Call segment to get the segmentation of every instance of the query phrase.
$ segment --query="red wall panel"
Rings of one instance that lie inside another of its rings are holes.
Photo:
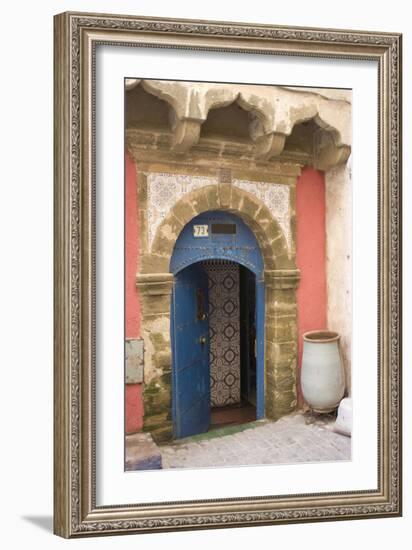
[[[312,168],[305,168],[298,179],[296,191],[297,266],[300,270],[301,278],[297,293],[298,317],[298,357],[299,373],[301,365],[303,345],[302,334],[307,331],[326,328],[327,322],[327,297],[326,264],[325,202],[325,188],[324,173]],[[298,401],[302,405],[302,399],[299,382],[298,387]]]
[[[139,236],[136,167],[134,162],[130,155],[126,153],[125,164],[125,261],[125,337],[129,339],[140,338],[141,314],[139,297],[136,285],[136,276],[139,259]],[[133,433],[142,429],[143,421],[142,384],[127,384],[125,391],[125,417],[126,433]]]
[[[137,193],[136,170],[135,163],[127,152],[126,154],[126,179],[125,202],[125,253],[126,257],[125,266],[125,292],[126,296],[125,311],[125,316],[126,338],[138,338],[140,334],[141,315],[139,298],[136,283],[136,275],[138,266],[139,252],[138,202]]]

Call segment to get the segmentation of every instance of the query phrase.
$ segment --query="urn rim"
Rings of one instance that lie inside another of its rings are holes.
[[[303,340],[314,344],[319,343],[325,343],[339,341],[340,337],[339,333],[325,329],[317,330],[305,332],[303,335]]]

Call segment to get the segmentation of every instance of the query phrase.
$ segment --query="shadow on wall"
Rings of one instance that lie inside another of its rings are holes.
[[[30,516],[23,516],[20,518],[38,527],[42,530],[52,533],[53,531],[53,517],[48,515],[42,516],[34,516],[36,515]]]

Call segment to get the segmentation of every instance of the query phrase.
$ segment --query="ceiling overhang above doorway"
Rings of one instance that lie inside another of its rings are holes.
[[[137,149],[164,151],[173,156],[204,154],[223,156],[239,155],[246,159],[252,159],[259,164],[266,164],[276,160],[297,160],[302,164],[325,170],[346,162],[351,152],[351,103],[345,98],[349,92],[342,91],[341,97],[336,98],[326,90],[299,89],[277,86],[154,80],[126,79],[127,140]]]

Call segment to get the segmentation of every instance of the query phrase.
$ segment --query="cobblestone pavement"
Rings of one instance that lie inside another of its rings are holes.
[[[217,431],[180,440],[168,445],[162,445],[160,449],[162,460],[163,468],[214,467],[242,465],[273,464],[307,462],[341,461],[351,459],[351,439],[333,431],[334,418],[320,419],[309,414],[297,413],[282,418],[276,422],[264,420],[240,427],[221,428]],[[237,433],[229,433],[235,429]]]

